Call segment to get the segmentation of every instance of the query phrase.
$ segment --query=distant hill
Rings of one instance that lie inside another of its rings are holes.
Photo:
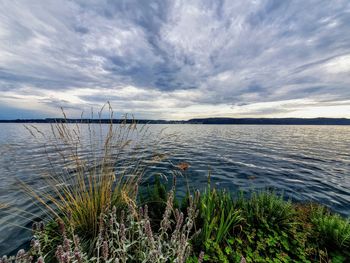
[[[350,119],[342,118],[196,118],[185,121],[161,120],[152,120],[142,119],[136,120],[138,123],[145,124],[209,124],[232,125],[350,125]],[[52,118],[47,118],[45,119],[27,119],[5,120],[0,120],[0,123],[58,123],[62,122],[73,123],[109,123],[112,121],[109,119],[74,119]],[[125,119],[113,119],[113,123],[121,123]],[[130,124],[133,120],[129,119],[125,121]]]
[[[350,119],[342,118],[309,118],[311,119],[305,118],[197,118],[195,119],[191,119],[186,122],[189,123],[212,124],[234,124],[239,125],[250,124],[255,125],[259,124],[266,125],[350,125]]]
[[[111,119],[74,119],[68,118],[70,119],[58,118],[48,118],[44,119],[26,119],[4,120],[0,120],[0,123],[63,123],[94,123],[98,124],[100,123],[104,124],[111,123]],[[141,119],[137,120],[129,119],[113,119],[112,122],[115,123],[121,123],[126,121],[127,123],[131,123],[135,121],[142,124],[164,124],[183,123],[187,121],[178,121],[156,120],[149,120]]]

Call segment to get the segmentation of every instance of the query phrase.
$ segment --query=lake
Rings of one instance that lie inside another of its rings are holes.
[[[186,162],[191,164],[184,177],[178,180],[178,187],[183,186],[187,180],[190,186],[202,189],[206,187],[208,174],[210,170],[212,183],[219,187],[230,189],[234,192],[240,190],[247,192],[260,189],[271,188],[296,201],[315,201],[321,203],[346,216],[350,216],[350,126],[284,126],[262,125],[177,125],[149,125],[149,132],[155,136],[165,128],[164,134],[175,134],[176,137],[167,138],[155,145],[157,151],[165,154],[169,159],[156,165],[151,165],[147,172],[148,177],[159,171],[171,176],[170,170],[173,169],[171,163],[175,165],[181,162]],[[35,187],[41,187],[43,183],[40,179],[40,174],[47,172],[48,162],[45,150],[21,124],[0,124],[0,202],[5,203],[11,203],[24,210],[30,211],[41,217],[41,212],[19,191],[17,179],[23,180]],[[26,240],[30,235],[30,231],[20,228],[25,226],[30,227],[30,218],[19,211],[17,215],[0,212],[0,254],[8,253]],[[50,133],[50,124],[36,124],[38,128],[46,133]],[[82,125],[82,129],[87,126]]]

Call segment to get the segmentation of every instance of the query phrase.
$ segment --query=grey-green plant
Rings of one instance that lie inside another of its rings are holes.
[[[109,211],[100,215],[99,222],[99,232],[92,255],[88,255],[81,243],[80,238],[76,235],[71,227],[61,226],[62,243],[55,248],[55,256],[58,263],[87,263],[118,262],[122,263],[131,262],[143,262],[162,263],[171,262],[184,263],[191,256],[192,250],[190,240],[199,233],[193,232],[195,220],[198,215],[198,211],[197,206],[199,198],[199,192],[196,192],[194,196],[190,196],[186,216],[181,212],[173,207],[174,195],[174,190],[169,192],[165,210],[160,225],[160,229],[157,231],[152,230],[151,223],[148,213],[148,207],[137,207],[130,202],[126,214],[122,211],[120,215],[115,207]],[[35,231],[35,239],[31,250],[27,252],[21,249],[15,257],[4,257],[0,261],[2,263],[30,263],[35,262],[42,263],[46,260],[51,263],[54,259],[46,257],[45,253],[41,251],[42,244],[39,242],[51,237],[43,237],[45,234],[45,228],[43,225],[40,229]]]

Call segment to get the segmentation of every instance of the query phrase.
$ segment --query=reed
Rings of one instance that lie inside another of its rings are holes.
[[[126,118],[119,124],[113,124],[114,112],[108,102],[98,113],[100,120],[104,113],[109,115],[110,124],[85,124],[79,123],[73,124],[63,121],[51,125],[51,134],[46,134],[35,126],[25,126],[31,134],[45,150],[48,162],[47,172],[38,179],[44,187],[36,188],[23,181],[18,182],[21,189],[41,210],[45,216],[44,221],[49,222],[56,221],[65,225],[67,229],[72,229],[92,248],[97,239],[99,230],[99,216],[114,207],[119,211],[130,205],[136,207],[135,203],[139,185],[142,179],[147,165],[156,157],[151,151],[154,141],[147,145],[146,138],[150,141],[147,126],[139,125],[134,121],[128,124]],[[63,115],[66,120],[66,113],[62,110]]]

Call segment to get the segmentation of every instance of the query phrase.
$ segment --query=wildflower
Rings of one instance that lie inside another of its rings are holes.
[[[78,263],[82,263],[82,255],[78,248],[75,248],[74,252],[74,256]]]
[[[64,253],[62,257],[62,263],[69,263],[70,261],[70,257],[68,253]]]
[[[246,260],[242,255],[240,263],[246,263]]]
[[[150,222],[149,220],[146,220],[144,228],[145,228],[145,233],[148,238],[151,244],[152,243],[153,245],[154,240],[152,231],[151,227]]]
[[[102,250],[102,255],[104,260],[107,260],[109,255],[109,252],[108,245],[107,241],[103,241]]]
[[[204,258],[204,251],[201,251],[198,258],[198,263],[202,263]]]
[[[57,219],[57,222],[59,226],[60,232],[63,236],[64,234],[65,236],[66,232],[64,223],[62,219]]]
[[[0,261],[0,263],[8,263],[9,261],[8,262],[8,258],[5,254]]]
[[[121,223],[120,226],[120,238],[122,243],[124,243],[126,239],[126,229],[124,223]]]
[[[148,212],[148,207],[146,204],[144,207],[144,219],[147,219],[145,220],[149,219]]]
[[[63,247],[65,252],[70,252],[71,248],[71,244],[70,246],[71,241],[67,238],[65,236],[63,243]]]
[[[125,213],[123,209],[121,212],[120,221],[122,225],[124,223]]]
[[[143,207],[140,207],[139,210],[139,214],[140,218],[143,218],[144,216],[144,212]]]
[[[57,248],[56,252],[55,253],[56,259],[57,257],[58,262],[63,262],[63,257],[64,251],[62,245],[59,245]]]
[[[79,247],[80,243],[79,237],[76,235],[74,235],[73,239],[75,247]]]
[[[163,232],[166,232],[170,227],[170,217],[173,206],[174,191],[172,189],[169,194],[165,210],[163,216],[163,218],[161,222],[161,227]]]
[[[44,257],[40,256],[37,262],[38,263],[45,263],[43,258]]]
[[[176,209],[175,212],[176,222],[176,226],[175,231],[179,232],[181,227],[183,223],[184,216],[182,212],[180,213],[178,209]]]
[[[33,249],[34,251],[39,252],[41,247],[40,244],[40,242],[38,240],[34,239],[33,244]]]
[[[24,258],[26,254],[24,249],[20,249],[17,253],[16,258],[16,260],[19,260]]]

